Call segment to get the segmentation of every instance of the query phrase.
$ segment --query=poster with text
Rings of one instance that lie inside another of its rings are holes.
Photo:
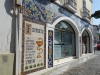
[[[23,72],[29,73],[32,72],[37,71],[41,69],[45,68],[45,25],[35,23],[27,21],[24,21],[24,24],[23,29],[24,27],[23,32],[23,53],[22,51],[23,55],[23,59],[22,57],[23,63],[22,61],[23,67]]]

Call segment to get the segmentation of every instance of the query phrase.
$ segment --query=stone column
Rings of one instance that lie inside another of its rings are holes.
[[[76,35],[76,57],[79,58],[80,56],[80,37],[77,33]]]

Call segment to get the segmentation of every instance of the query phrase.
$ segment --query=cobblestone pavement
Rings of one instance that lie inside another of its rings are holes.
[[[100,75],[100,51],[96,52],[96,54],[97,56],[89,60],[83,64],[80,65],[76,67],[74,67],[71,69],[59,75]]]

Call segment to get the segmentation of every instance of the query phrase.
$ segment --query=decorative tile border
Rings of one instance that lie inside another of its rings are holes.
[[[48,30],[48,65],[49,69],[51,67],[53,67],[53,31],[52,30]]]
[[[91,29],[92,29],[92,25],[86,21],[82,19],[76,15],[75,15],[69,11],[68,11],[65,9],[54,3],[50,3],[45,6],[47,14],[47,22],[51,24],[55,23],[53,22],[55,21],[60,17],[67,17],[71,19],[76,23],[78,28],[80,31],[80,33],[84,26],[86,27],[86,26]],[[47,1],[47,3],[48,3],[48,2]]]

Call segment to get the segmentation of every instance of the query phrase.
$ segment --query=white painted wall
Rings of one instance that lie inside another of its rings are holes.
[[[15,50],[15,29],[16,31],[15,27],[16,29],[15,23],[16,25],[15,16],[11,13],[13,9],[13,0],[1,0],[0,3],[0,53],[4,53],[8,52],[7,53],[16,51]]]

